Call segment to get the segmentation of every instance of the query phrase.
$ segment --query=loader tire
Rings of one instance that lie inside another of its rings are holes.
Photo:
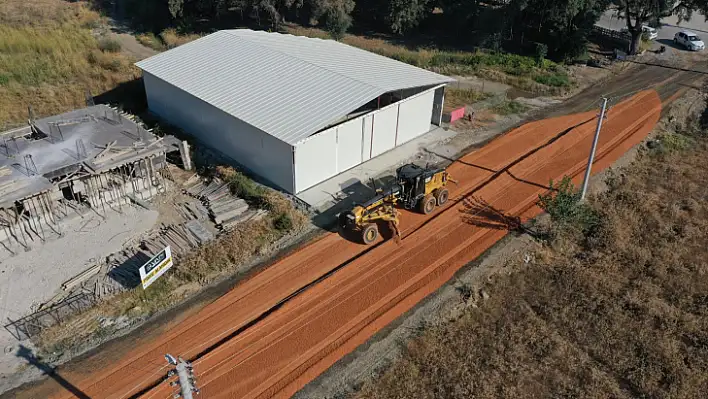
[[[430,194],[429,194],[420,200],[419,204],[419,208],[420,212],[426,215],[427,215],[433,212],[435,208],[436,202],[436,200],[434,196]]]
[[[442,188],[437,190],[436,191],[435,196],[436,198],[437,206],[441,206],[445,204],[448,201],[449,197],[449,192],[446,188]]]
[[[366,245],[373,243],[377,239],[379,234],[378,230],[377,225],[373,223],[369,223],[364,226],[362,230],[362,242]]]

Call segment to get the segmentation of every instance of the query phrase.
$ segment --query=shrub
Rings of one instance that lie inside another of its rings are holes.
[[[273,220],[273,225],[275,229],[282,233],[289,231],[293,226],[293,222],[291,217],[286,213],[284,212],[277,215]]]
[[[674,133],[664,133],[657,138],[660,144],[659,148],[660,152],[667,153],[672,153],[677,152],[684,151],[690,148],[694,144],[694,140],[690,137],[682,134]]]
[[[549,184],[550,189],[548,193],[539,196],[537,205],[547,213],[548,213],[553,221],[562,225],[573,226],[578,228],[585,233],[589,232],[599,224],[599,216],[596,211],[584,203],[580,201],[580,193],[576,191],[569,176],[565,176],[555,189],[552,179]]]
[[[108,38],[103,38],[98,41],[98,46],[101,51],[107,52],[116,53],[121,51],[122,47],[121,43],[114,39]]]
[[[122,59],[118,58],[114,55],[95,50],[88,53],[87,58],[88,62],[93,65],[98,66],[103,69],[109,71],[118,72],[122,70],[124,65]]]
[[[165,30],[160,33],[160,38],[168,50],[187,43],[197,39],[202,36],[195,34],[184,35],[180,35],[175,29],[171,28]]]
[[[566,87],[570,85],[568,74],[562,73],[548,74],[540,74],[535,76],[534,80],[538,83],[554,87]]]
[[[143,33],[145,34],[140,34],[136,36],[137,41],[143,45],[152,49],[160,51],[164,51],[166,48],[164,43],[155,34],[151,33]]]
[[[506,100],[491,108],[494,112],[500,115],[508,115],[517,114],[525,112],[528,108],[527,106],[517,101],[513,100]]]
[[[9,76],[4,74],[0,74],[0,86],[3,85],[7,85],[9,82],[10,78]]]
[[[233,194],[243,199],[251,205],[260,208],[264,208],[266,203],[267,190],[240,172],[234,171],[227,177],[227,180],[230,188]]]
[[[537,43],[536,46],[535,52],[536,58],[536,62],[538,67],[543,67],[545,63],[545,58],[547,55],[548,51],[548,47],[546,44],[542,43]]]

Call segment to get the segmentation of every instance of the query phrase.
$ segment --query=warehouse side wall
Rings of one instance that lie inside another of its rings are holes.
[[[400,101],[335,126],[311,136],[295,146],[295,171],[296,193],[301,192],[319,183],[356,166],[430,131],[433,114],[435,87]]]
[[[291,146],[258,129],[175,87],[146,72],[143,77],[149,109],[168,122],[179,127],[202,143],[217,150],[249,170],[288,192],[295,193],[293,150]]]

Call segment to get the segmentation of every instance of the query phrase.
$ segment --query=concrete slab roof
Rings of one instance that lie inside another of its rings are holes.
[[[244,29],[220,31],[139,62],[135,65],[146,72],[293,146],[311,135],[339,120],[382,94],[404,89],[444,84],[454,79],[335,41]]]
[[[115,168],[138,155],[144,157],[155,151],[160,152],[167,152],[167,145],[160,145],[156,137],[108,106],[98,105],[34,121],[34,126],[8,132],[0,133],[0,207],[6,207],[18,200],[40,193],[53,187],[53,180],[76,172],[82,169],[95,173]]]

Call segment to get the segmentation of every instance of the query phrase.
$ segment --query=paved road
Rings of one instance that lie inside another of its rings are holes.
[[[690,21],[679,22],[677,16],[671,16],[661,20],[662,27],[657,28],[658,36],[657,41],[668,40],[672,40],[675,34],[682,30],[690,30],[702,37],[708,40],[708,24],[703,16],[696,13]],[[597,23],[598,26],[619,31],[627,25],[623,18],[619,18],[614,11],[607,11],[600,19]]]

